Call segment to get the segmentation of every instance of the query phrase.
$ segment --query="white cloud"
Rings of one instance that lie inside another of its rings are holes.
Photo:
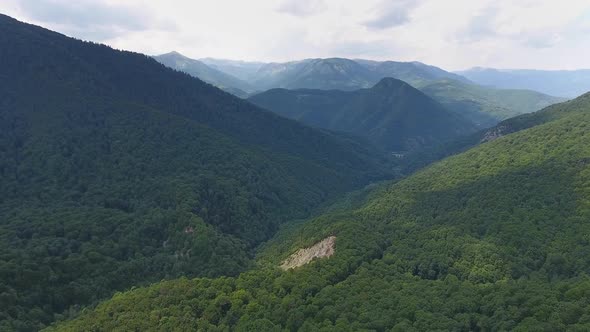
[[[325,4],[323,0],[283,0],[278,7],[276,11],[289,14],[296,16],[307,16],[315,14],[325,9]]]
[[[250,60],[281,61],[312,57],[359,57],[408,61],[416,60],[450,69],[459,69],[475,66],[545,68],[570,68],[590,67],[590,40],[589,36],[590,4],[587,0],[568,0],[566,4],[551,0],[388,0],[260,0],[250,1],[228,0],[147,0],[1,0],[0,11],[19,19],[38,24],[81,38],[104,42],[115,47],[153,54],[177,50],[191,57],[219,57]]]
[[[411,21],[411,12],[423,1],[419,0],[399,0],[395,1],[383,1],[376,9],[376,16],[363,24],[366,26],[375,29],[386,29],[407,24]]]
[[[77,1],[63,0],[10,0],[12,4],[23,16],[43,25],[48,25],[56,28],[61,32],[77,37],[90,40],[106,40],[124,34],[136,31],[147,31],[155,28],[172,30],[174,25],[171,21],[165,22],[148,10],[115,2],[111,3],[103,0],[81,0]]]

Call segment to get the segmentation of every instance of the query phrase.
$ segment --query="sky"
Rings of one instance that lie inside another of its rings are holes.
[[[312,0],[32,0],[1,0],[0,13],[81,39],[104,43],[115,48],[155,55],[175,50],[192,58],[210,57],[252,61],[278,62],[308,58],[340,57],[403,61],[419,61],[449,70],[458,70],[476,67],[550,69],[571,69],[590,68],[590,0]]]

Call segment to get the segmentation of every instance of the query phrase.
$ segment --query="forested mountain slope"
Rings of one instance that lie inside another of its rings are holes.
[[[428,95],[449,109],[453,110],[476,123],[483,129],[494,125],[501,121],[512,117],[537,111],[556,103],[564,101],[566,99],[551,96],[529,90],[496,89],[450,79],[432,81],[418,81],[415,86]]]
[[[389,174],[388,166],[377,151],[350,138],[310,128],[275,115],[190,76],[165,67],[146,55],[117,51],[106,46],[83,42],[0,15],[0,230],[0,330],[35,331],[53,320],[110,295],[115,291],[172,277],[234,275],[250,266],[251,249],[274,233],[280,223],[288,219],[304,216],[325,199]]]
[[[267,245],[260,254],[258,268],[234,278],[179,280],[165,282],[119,294],[76,319],[56,326],[55,331],[76,331],[87,328],[98,330],[195,330],[278,331],[282,330],[323,331],[422,331],[435,330],[480,331],[506,330],[523,331],[585,331],[590,329],[590,154],[590,97],[586,95],[573,102],[563,104],[537,125],[482,144],[466,152],[441,161],[401,181],[380,187],[363,199],[360,207],[336,210],[286,229]],[[293,270],[279,270],[281,262],[300,248],[306,248],[330,236],[335,236],[335,254]]]
[[[405,152],[431,146],[475,131],[475,126],[455,113],[449,111],[423,93],[404,82],[393,78],[385,78],[371,88],[352,91],[298,89],[296,90],[274,89],[248,98],[253,103],[287,117],[298,120],[311,126],[350,133],[358,136],[365,137],[375,144],[383,147],[389,151]]]
[[[473,134],[469,135],[409,154],[405,159],[401,172],[405,174],[410,174],[416,170],[448,156],[462,152],[477,145],[496,139],[503,136],[549,122],[570,114],[572,109],[583,109],[590,99],[590,94],[586,94],[576,99],[569,101],[552,105],[540,111],[521,115],[503,121],[493,127],[479,131]]]

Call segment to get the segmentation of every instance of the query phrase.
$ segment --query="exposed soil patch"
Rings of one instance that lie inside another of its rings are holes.
[[[307,248],[300,249],[295,253],[293,254],[284,261],[283,262],[280,267],[284,270],[286,270],[302,266],[309,263],[316,258],[331,257],[334,253],[334,246],[336,238],[335,236],[331,236]]]

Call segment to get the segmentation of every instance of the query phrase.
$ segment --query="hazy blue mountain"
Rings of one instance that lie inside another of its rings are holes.
[[[457,72],[458,74],[462,75],[479,84],[507,89],[527,89],[541,92],[546,94],[568,98],[574,98],[590,90],[590,69],[566,71],[566,70],[551,71],[539,70],[510,70],[486,68],[474,68],[469,70]]]
[[[352,90],[369,87],[373,85],[380,79],[377,75],[358,63],[352,60],[340,58],[330,58],[328,59],[308,59],[300,61],[281,63],[271,63],[263,66],[256,72],[254,80],[250,82],[258,88],[264,90],[274,88],[279,88],[296,89],[301,88],[331,90],[329,89]]]
[[[297,90],[274,89],[250,97],[249,101],[282,115],[316,127],[346,132],[367,138],[372,142],[391,151],[405,152],[433,145],[475,131],[475,125],[455,113],[449,111],[426,95],[403,81],[391,78],[385,78],[371,88],[353,91],[301,89]]]
[[[254,88],[246,82],[238,78],[217,69],[211,67],[200,61],[189,58],[177,52],[172,52],[160,55],[154,57],[157,61],[169,67],[189,74],[226,91],[240,97],[245,97],[249,93],[254,91]]]
[[[211,58],[201,58],[200,61],[206,64],[211,67],[231,75],[245,81],[249,81],[253,80],[256,73],[266,63],[262,62],[254,62],[234,60],[221,59]]]
[[[293,89],[301,88],[331,90],[329,89],[352,90],[371,87],[384,77],[391,77],[402,80],[419,89],[451,110],[469,119],[481,128],[492,126],[500,121],[510,117],[539,110],[551,104],[563,101],[563,99],[528,90],[497,89],[476,84],[461,76],[435,67],[416,62],[397,62],[389,61],[381,62],[365,60],[336,59],[309,59],[296,62],[267,64],[259,69],[251,83],[260,89],[282,88]]]
[[[227,73],[239,73],[255,89],[261,91],[275,88],[298,89],[318,89],[327,90],[336,89],[348,91],[371,87],[385,77],[391,77],[402,80],[421,90],[450,110],[456,112],[469,119],[481,128],[490,127],[502,120],[515,116],[536,111],[565,99],[530,90],[518,89],[500,89],[475,83],[460,75],[446,71],[440,68],[417,62],[376,61],[359,59],[353,60],[339,58],[311,59],[282,63],[268,63],[268,64],[208,59],[208,63]]]
[[[529,90],[503,89],[499,89],[453,80],[439,80],[435,81],[425,81],[416,86],[422,91],[448,108],[468,118],[482,128],[493,126],[500,121],[511,117],[536,111],[553,104],[564,101],[566,99],[547,95],[537,92]]]
[[[449,72],[437,67],[428,65],[418,62],[407,62],[355,60],[380,76],[390,76],[404,81],[421,90],[450,109],[463,115],[481,127],[487,127],[495,124],[499,121],[521,114],[533,112],[555,103],[563,101],[563,99],[528,90],[521,89],[517,90],[499,89],[482,86],[458,74]]]

